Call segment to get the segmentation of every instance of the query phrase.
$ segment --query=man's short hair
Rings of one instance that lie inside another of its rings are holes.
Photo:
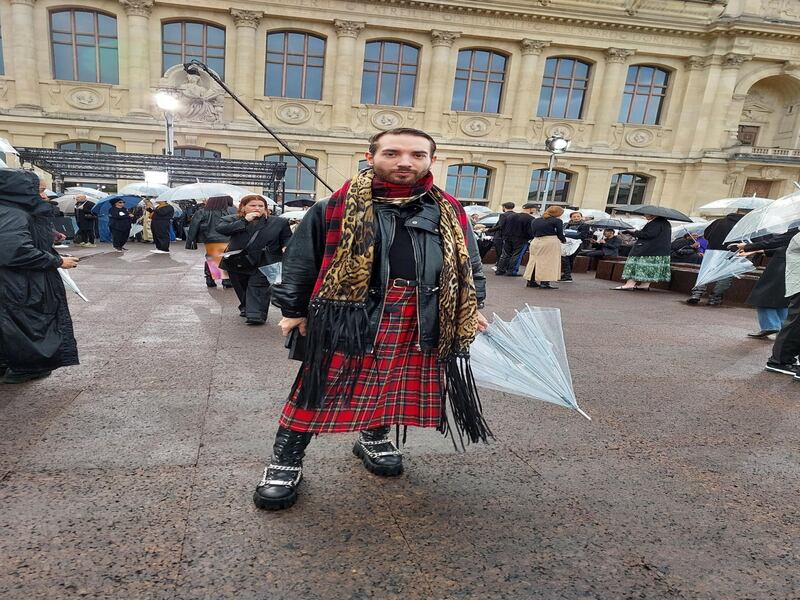
[[[612,232],[610,233],[614,234],[616,233],[614,229],[609,228],[605,228],[603,231],[604,233],[607,232]]]
[[[570,216],[570,218],[575,215],[580,215],[582,218],[583,214],[579,211],[573,211],[575,212],[571,212],[569,216]]]
[[[515,207],[515,203],[511,202],[506,202],[501,206],[505,209],[509,210],[513,210]]]
[[[425,138],[430,142],[431,150],[431,157],[433,157],[436,151],[436,142],[430,135],[421,130],[413,128],[396,128],[376,133],[369,140],[369,148],[368,150],[371,155],[376,155],[378,148],[378,142],[380,138],[386,135],[407,135]]]
[[[533,202],[526,202],[522,207],[522,208],[527,209],[539,209],[540,207],[541,206],[537,203]]]

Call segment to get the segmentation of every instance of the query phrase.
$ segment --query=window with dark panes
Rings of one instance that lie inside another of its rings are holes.
[[[322,88],[325,46],[325,39],[301,32],[274,32],[267,35],[265,95],[270,96],[320,100],[322,96]]]
[[[316,181],[311,172],[300,164],[294,156],[284,154],[266,155],[264,160],[270,162],[284,162],[287,166],[284,178],[285,188],[285,201],[294,200],[300,198],[316,198]],[[310,167],[315,170],[317,169],[317,158],[306,156],[302,156],[303,161]]]
[[[663,104],[667,92],[669,77],[669,73],[665,70],[656,67],[641,65],[634,65],[629,67],[618,121],[625,123],[654,125],[660,123]]]
[[[361,171],[370,167],[369,163],[367,159],[360,159],[358,165],[358,170]]]
[[[174,156],[201,158],[211,158],[218,159],[222,157],[220,152],[200,147],[186,146],[174,148]]]
[[[373,41],[366,44],[363,70],[361,103],[372,104],[402,106],[413,106],[419,55],[419,49],[408,44],[390,41]]]
[[[117,151],[116,147],[110,144],[87,141],[70,141],[68,142],[61,142],[56,145],[58,149],[85,152],[92,152],[97,153],[99,152],[112,153]]]
[[[50,28],[53,69],[53,75],[55,79],[115,84],[119,83],[117,26],[116,17],[93,11],[75,9],[54,11],[50,13]]]
[[[582,118],[585,97],[589,82],[590,67],[588,63],[571,58],[563,57],[553,57],[546,60],[537,114],[540,117],[546,117],[576,119]]]
[[[162,28],[162,72],[166,72],[170,68],[176,65],[180,65],[195,59],[205,63],[223,79],[225,74],[225,28],[201,22],[185,21],[163,23]]]
[[[547,186],[547,169],[537,169],[532,172],[528,196],[528,201],[533,201],[540,202],[544,199],[549,204],[566,204],[568,200],[569,190],[572,179],[572,174],[568,172],[559,170],[553,170],[549,184]]]
[[[486,50],[461,50],[458,55],[458,59],[451,108],[451,110],[493,113],[499,113],[505,76],[507,58],[501,54]]]
[[[475,165],[463,164],[461,165],[453,165],[448,168],[446,191],[460,200],[484,201],[488,201],[488,191],[491,174],[488,168]]]
[[[648,181],[647,177],[631,173],[622,173],[613,175],[608,194],[607,203],[609,206],[618,205],[636,205],[643,204]]]

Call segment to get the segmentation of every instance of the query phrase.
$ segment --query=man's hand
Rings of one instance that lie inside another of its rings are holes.
[[[61,256],[62,261],[61,268],[68,269],[74,268],[78,266],[79,259],[75,257],[67,256]]]
[[[292,329],[299,328],[300,335],[305,336],[307,332],[306,330],[307,318],[302,317],[296,318],[291,318],[283,317],[279,322],[279,326],[284,337],[288,336]]]
[[[478,332],[482,332],[486,330],[489,324],[486,318],[482,314],[481,312],[477,312],[477,328]]]

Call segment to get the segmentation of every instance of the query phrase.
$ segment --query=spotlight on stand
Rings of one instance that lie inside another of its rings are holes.
[[[544,213],[548,199],[549,190],[554,166],[556,161],[556,155],[566,152],[570,145],[570,141],[559,135],[552,135],[545,139],[545,147],[550,154],[544,192],[541,198],[540,205],[541,212]],[[555,186],[554,184],[553,195],[553,199],[555,196]]]
[[[174,113],[180,108],[180,103],[177,98],[166,92],[162,91],[155,94],[155,100],[158,107],[164,112],[166,129],[166,147],[165,151],[168,156],[174,155]]]

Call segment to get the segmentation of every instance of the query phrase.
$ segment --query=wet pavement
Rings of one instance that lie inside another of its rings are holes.
[[[72,273],[91,303],[69,296],[83,364],[57,371],[49,379],[18,386],[0,386],[0,599],[110,598],[162,599],[293,598],[305,599],[618,598],[800,599],[800,382],[762,371],[771,343],[744,337],[757,326],[752,309],[686,307],[675,294],[609,291],[609,282],[582,275],[555,291],[525,289],[521,280],[490,275],[487,311],[509,318],[522,303],[561,307],[576,391],[592,422],[567,409],[492,392],[483,393],[485,411],[498,441],[456,455],[449,440],[432,431],[409,430],[404,476],[385,480],[369,474],[351,454],[352,434],[322,435],[310,444],[300,499],[293,509],[276,513],[258,511],[251,501],[297,363],[289,362],[277,331],[278,311],[273,308],[266,327],[246,326],[238,316],[233,290],[205,289],[201,253],[175,248],[171,256],[151,255],[141,243],[125,254],[108,253],[106,247],[74,253],[90,257]]]

